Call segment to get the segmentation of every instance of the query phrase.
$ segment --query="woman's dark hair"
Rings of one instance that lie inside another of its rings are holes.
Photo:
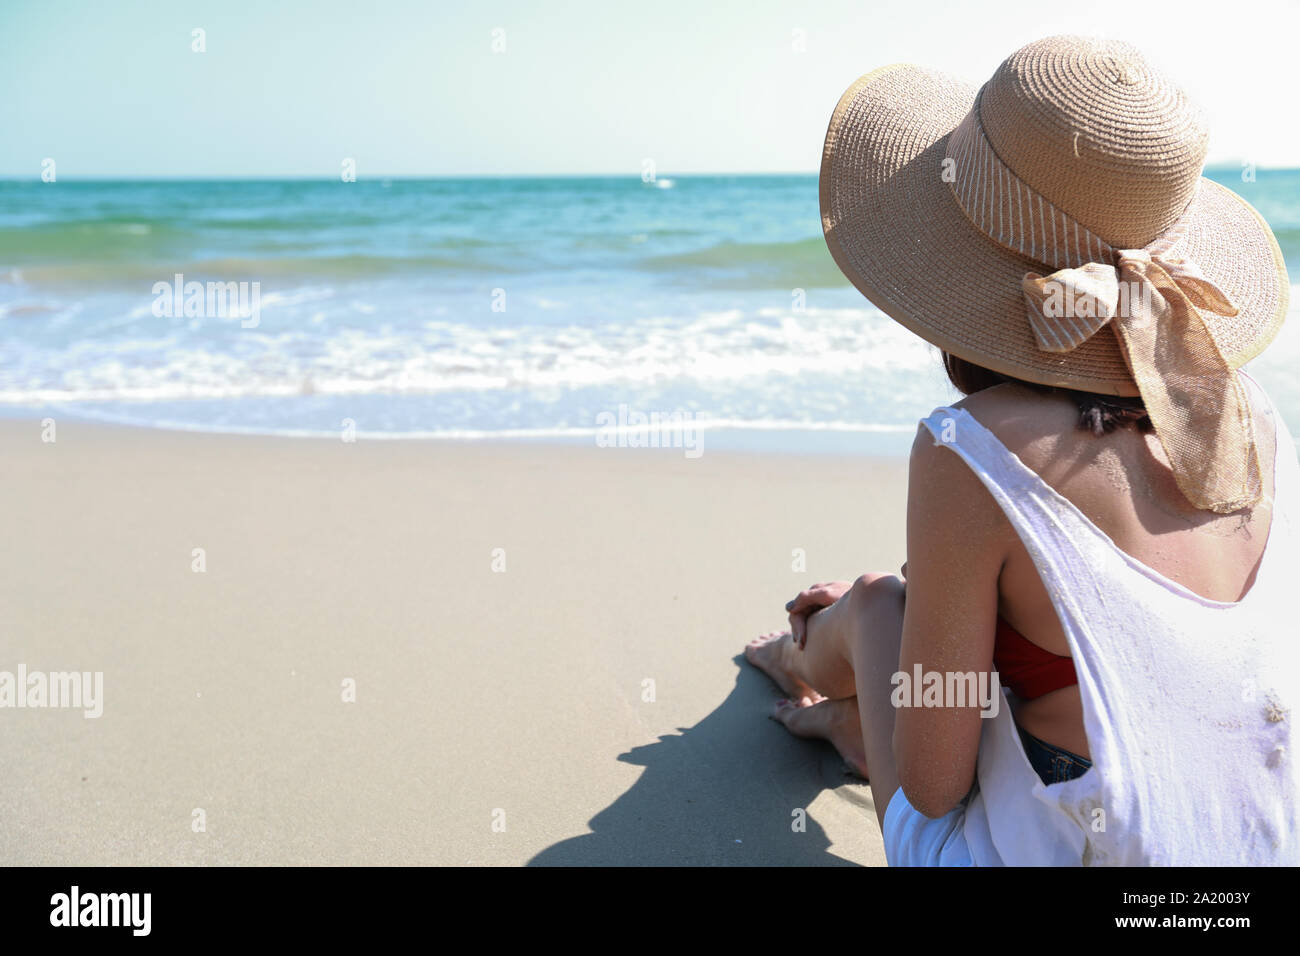
[[[953,386],[965,396],[999,384],[1013,383],[1042,392],[1063,394],[1071,399],[1079,409],[1078,427],[1099,436],[1119,428],[1136,427],[1139,432],[1151,432],[1152,426],[1141,398],[1105,395],[1033,383],[1002,374],[957,357],[945,351],[942,355],[946,372]]]

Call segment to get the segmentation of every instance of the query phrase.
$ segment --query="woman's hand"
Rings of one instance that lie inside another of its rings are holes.
[[[820,583],[802,591],[786,605],[795,644],[801,649],[805,647],[807,636],[807,618],[813,613],[834,603],[852,587],[852,582],[840,582]]]

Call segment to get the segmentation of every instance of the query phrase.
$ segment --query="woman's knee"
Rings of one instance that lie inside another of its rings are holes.
[[[857,578],[853,583],[851,593],[854,600],[869,606],[875,604],[900,602],[905,592],[905,581],[896,574],[869,572]]]
[[[867,573],[855,580],[849,594],[849,598],[858,641],[865,641],[876,645],[884,638],[887,642],[901,640],[901,633],[905,582],[898,575],[882,573]]]

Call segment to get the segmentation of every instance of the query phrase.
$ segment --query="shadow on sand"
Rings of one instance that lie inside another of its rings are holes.
[[[724,701],[700,723],[620,755],[617,759],[646,768],[635,785],[588,822],[593,833],[565,840],[547,848],[528,862],[530,866],[581,865],[854,865],[829,851],[830,843],[821,826],[805,813],[802,833],[792,826],[798,815],[825,789],[836,789],[836,798],[850,801],[864,827],[875,824],[866,784],[846,771],[846,766],[828,743],[795,739],[776,723],[763,718],[779,693],[771,682],[737,655],[738,679]]]

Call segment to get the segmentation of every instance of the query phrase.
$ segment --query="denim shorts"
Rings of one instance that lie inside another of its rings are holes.
[[[1049,785],[1077,778],[1087,771],[1092,765],[1090,760],[1063,749],[1047,743],[1023,730],[1016,725],[1029,762],[1045,785]]]

